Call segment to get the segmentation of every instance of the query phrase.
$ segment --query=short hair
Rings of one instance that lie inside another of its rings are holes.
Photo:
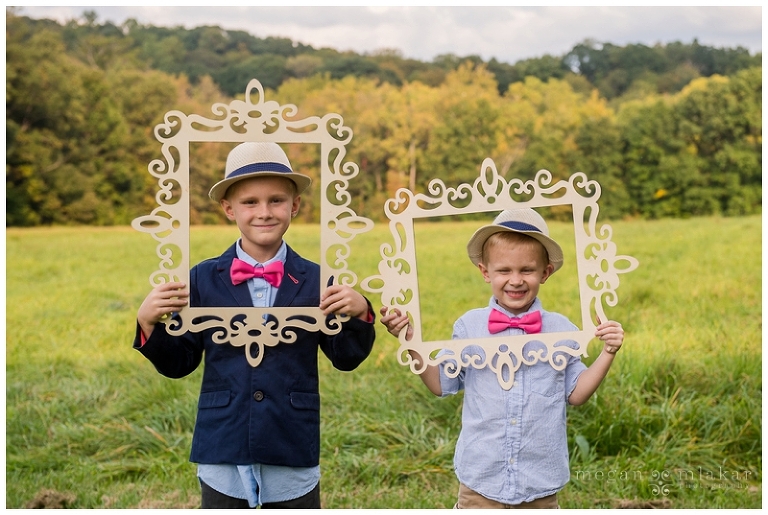
[[[543,244],[533,237],[521,233],[508,231],[501,231],[493,234],[487,238],[483,245],[481,261],[484,265],[488,265],[487,258],[489,249],[503,242],[513,245],[520,245],[536,247],[541,250],[541,254],[545,266],[550,262],[547,250]]]

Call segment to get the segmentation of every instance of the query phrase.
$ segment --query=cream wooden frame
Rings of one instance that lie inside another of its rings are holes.
[[[296,106],[265,100],[263,86],[255,78],[247,86],[244,100],[235,100],[228,104],[217,103],[212,106],[213,118],[173,110],[166,113],[163,122],[155,127],[155,136],[162,144],[163,159],[153,160],[148,167],[149,173],[158,179],[157,206],[149,215],[137,217],[132,223],[133,229],[150,234],[159,242],[155,251],[160,259],[159,268],[150,275],[149,282],[153,287],[171,281],[179,281],[189,284],[190,267],[189,258],[189,147],[192,142],[235,142],[260,141],[320,144],[321,209],[321,241],[320,245],[321,285],[333,283],[355,286],[359,278],[348,268],[349,240],[373,228],[372,221],[356,214],[350,207],[349,181],[357,175],[359,170],[356,164],[344,161],[346,146],[352,139],[352,130],[344,125],[342,117],[335,113],[298,119]],[[342,322],[346,317],[325,317],[319,307],[244,308],[185,307],[165,323],[167,331],[173,335],[214,329],[213,340],[217,343],[244,347],[246,357],[252,366],[259,366],[266,347],[295,342],[297,329],[334,334],[340,331]],[[263,319],[266,314],[272,316],[266,324]]]
[[[480,174],[473,184],[462,184],[456,188],[449,188],[439,179],[431,180],[427,194],[416,194],[402,187],[385,205],[385,211],[395,243],[380,245],[381,260],[378,267],[379,274],[366,278],[360,285],[367,291],[381,295],[382,304],[408,314],[412,321],[413,337],[406,341],[404,329],[399,336],[398,360],[403,365],[408,365],[414,373],[422,373],[428,365],[446,364],[445,370],[449,376],[456,377],[464,367],[488,368],[495,372],[502,387],[508,389],[513,385],[515,373],[522,364],[531,365],[542,361],[559,370],[565,368],[569,356],[586,355],[588,342],[594,338],[595,324],[591,316],[593,312],[607,321],[602,302],[614,307],[618,300],[616,289],[619,284],[619,274],[630,272],[638,266],[637,260],[629,256],[618,256],[616,246],[611,240],[612,228],[604,224],[597,231],[598,200],[601,190],[598,182],[588,180],[584,173],[573,174],[568,181],[559,181],[552,185],[552,173],[541,169],[532,180],[524,182],[519,179],[506,180],[499,175],[493,161],[489,158],[482,163]],[[498,336],[469,340],[422,341],[422,333],[413,220],[420,218],[500,211],[506,209],[571,205],[573,213],[578,279],[582,318],[580,331],[514,336],[510,337]],[[423,362],[414,360],[407,350],[414,350],[427,359]],[[557,344],[571,339],[579,345],[574,349]],[[466,350],[469,345],[482,347],[484,355]],[[543,342],[545,348],[527,348],[526,343]],[[525,201],[515,201],[512,194],[527,197]],[[439,350],[447,351],[435,357],[430,356]]]

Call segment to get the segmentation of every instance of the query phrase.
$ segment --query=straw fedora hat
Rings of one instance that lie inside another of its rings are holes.
[[[274,176],[287,178],[294,182],[297,188],[297,193],[301,194],[310,185],[311,180],[308,176],[294,172],[285,153],[277,143],[269,142],[244,142],[232,149],[227,158],[224,179],[213,186],[209,193],[209,197],[215,201],[220,201],[230,186],[241,180],[254,177]]]
[[[473,264],[478,265],[482,259],[483,246],[489,237],[493,234],[501,232],[516,232],[532,237],[541,243],[545,248],[548,254],[549,261],[554,267],[555,272],[563,265],[563,255],[561,247],[550,237],[547,225],[543,218],[534,209],[526,208],[525,209],[507,210],[500,213],[494,220],[492,224],[484,226],[477,230],[470,239],[467,245],[467,250],[469,257]]]

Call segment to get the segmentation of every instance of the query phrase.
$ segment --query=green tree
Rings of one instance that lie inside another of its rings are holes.
[[[300,78],[308,77],[316,74],[322,65],[322,59],[317,56],[306,54],[301,54],[287,59],[285,67],[291,77]]]
[[[600,210],[600,216],[609,219],[619,219],[631,212],[631,200],[623,179],[623,145],[621,132],[615,121],[613,116],[589,117],[578,129],[575,136],[576,152],[574,152],[570,166],[573,172],[584,172],[590,180],[595,180],[601,185]]]
[[[338,112],[355,134],[344,160],[357,164],[361,172],[349,186],[357,211],[375,219],[381,215],[381,204],[400,186],[422,191],[433,177],[452,185],[475,180],[484,157],[493,157],[502,176],[528,179],[544,167],[560,180],[579,170],[601,183],[603,216],[685,216],[715,213],[735,215],[760,211],[762,195],[762,54],[752,56],[744,49],[722,49],[679,43],[649,47],[584,41],[563,57],[545,56],[509,64],[492,59],[486,67],[479,56],[441,55],[429,63],[403,58],[398,51],[386,50],[366,55],[310,47],[282,38],[261,38],[216,27],[157,27],[128,20],[120,28],[109,22],[99,23],[93,11],[65,24],[19,16],[12,9],[6,11],[6,224],[125,223],[155,206],[156,180],[147,173],[148,162],[161,156],[152,130],[169,109],[206,115],[213,104],[241,95],[249,80],[257,77],[279,102],[299,106],[302,116]],[[218,207],[207,200],[207,188],[221,177],[227,144],[192,144],[191,222],[221,222]],[[291,161],[312,175],[319,169],[317,145],[288,145]],[[319,204],[308,195],[302,213],[306,220],[318,220]]]
[[[671,202],[675,196],[679,196],[683,193],[676,185],[676,172],[668,161],[662,172],[661,162],[669,155],[675,155],[685,150],[686,145],[677,135],[677,125],[672,107],[666,102],[660,99],[624,103],[618,114],[618,120],[624,142],[624,182],[631,200],[631,210],[628,214],[656,218],[670,211],[664,205]]]
[[[762,128],[759,114],[762,110],[762,82],[760,68],[741,71],[732,79],[715,76],[708,79],[699,79],[683,90],[674,110],[681,119],[680,136],[702,158],[701,169],[718,204],[715,210],[733,214],[747,214],[755,211],[760,206],[762,174],[760,145]]]
[[[6,87],[7,103],[6,194],[12,200],[7,206],[7,223],[11,225],[27,225],[68,222],[74,216],[77,221],[86,223],[106,220],[109,204],[85,193],[95,188],[93,170],[104,154],[93,154],[91,145],[100,143],[110,151],[125,129],[104,91],[101,72],[92,69],[65,55],[60,35],[50,31],[40,31],[30,35],[22,30],[14,31],[23,22],[12,17],[8,23],[7,42]],[[105,134],[113,137],[103,140]]]
[[[443,179],[447,185],[455,186],[463,182],[471,182],[479,175],[480,167],[484,159],[492,154],[496,146],[497,129],[500,115],[497,86],[492,74],[483,66],[476,66],[468,62],[447,75],[446,81],[437,91],[435,108],[436,112],[436,123],[431,132],[421,168],[423,172],[417,182],[417,188],[426,188],[430,180],[435,177]]]
[[[241,60],[235,60],[219,71],[213,73],[212,77],[224,93],[232,97],[240,94],[251,79],[257,78],[265,88],[277,89],[290,74],[287,68],[286,58],[273,54],[260,54],[262,55],[251,56]]]
[[[341,55],[326,60],[319,71],[322,73],[329,72],[331,79],[342,79],[347,76],[358,77],[380,77],[387,74],[382,72],[378,64],[364,57],[350,53],[349,54]]]
[[[501,170],[504,174],[523,179],[531,179],[539,169],[548,169],[555,179],[567,179],[574,172],[573,165],[578,153],[577,138],[583,125],[589,120],[609,119],[612,114],[605,101],[594,92],[587,95],[573,91],[568,81],[552,79],[545,83],[533,77],[527,77],[524,83],[513,83],[504,98],[504,145],[499,145]]]
[[[381,117],[387,128],[381,143],[386,152],[386,179],[381,185],[377,185],[377,192],[386,193],[391,198],[399,188],[406,187],[415,192],[417,188],[417,179],[422,175],[425,158],[433,129],[437,122],[436,104],[439,96],[434,89],[419,82],[404,85],[400,90],[390,89],[389,94],[376,115]]]

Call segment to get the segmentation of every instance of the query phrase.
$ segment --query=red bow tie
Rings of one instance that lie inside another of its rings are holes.
[[[279,260],[262,267],[255,267],[237,258],[233,260],[230,272],[231,279],[233,284],[237,285],[255,277],[264,279],[271,285],[275,287],[279,287],[284,273],[283,263]]]
[[[519,328],[528,333],[537,333],[541,332],[542,323],[540,311],[535,311],[519,317],[509,317],[497,310],[493,309],[489,315],[488,329],[491,334],[496,334],[510,327],[515,328]]]

